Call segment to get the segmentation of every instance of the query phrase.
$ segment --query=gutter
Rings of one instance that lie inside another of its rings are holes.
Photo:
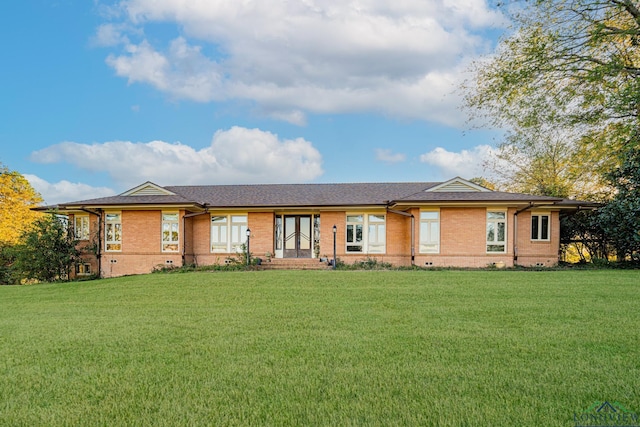
[[[410,217],[411,221],[411,230],[410,234],[411,238],[411,266],[415,266],[415,218],[413,214],[402,211],[395,210],[387,208],[387,212],[396,214],[407,217]]]

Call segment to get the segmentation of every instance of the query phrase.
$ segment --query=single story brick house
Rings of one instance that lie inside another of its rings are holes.
[[[482,267],[493,264],[509,266],[555,265],[558,261],[560,244],[560,213],[584,207],[586,203],[552,197],[493,191],[458,177],[445,182],[372,183],[161,186],[147,182],[116,196],[65,203],[37,208],[42,211],[53,211],[67,215],[75,236],[92,249],[84,255],[85,263],[77,268],[76,274],[98,274],[102,277],[147,273],[160,266],[204,265],[222,263],[242,250],[249,233],[251,253],[253,257],[332,259],[335,237],[337,258],[349,264],[371,258],[396,265]]]

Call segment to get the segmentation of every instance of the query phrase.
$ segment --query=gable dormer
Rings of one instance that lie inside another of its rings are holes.
[[[140,185],[121,194],[121,196],[147,196],[172,195],[176,195],[176,194],[168,190],[149,181],[148,181]]]
[[[491,190],[459,177],[456,177],[452,179],[439,184],[424,191],[428,192],[491,192]]]

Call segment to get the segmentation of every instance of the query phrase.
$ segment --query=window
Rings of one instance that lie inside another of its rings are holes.
[[[346,243],[347,244],[346,248],[347,252],[363,252],[363,235],[364,219],[364,215],[347,215]]]
[[[419,253],[439,253],[440,230],[439,229],[439,211],[424,211],[420,213],[420,240]]]
[[[242,246],[246,241],[247,219],[247,215],[231,215],[229,216],[213,216],[211,227],[211,251],[223,253],[234,252],[242,252]]]
[[[227,235],[228,225],[226,216],[216,216],[212,217],[211,236],[211,252],[227,252]]]
[[[379,214],[371,214],[367,215],[361,214],[349,214],[347,217],[346,240],[346,251],[353,253],[385,253],[386,249],[386,219],[385,215]]]
[[[531,240],[549,240],[549,214],[532,214],[531,219]]]
[[[506,252],[506,212],[502,211],[488,211],[487,214],[486,242],[487,246],[487,252],[494,253],[502,253]]]
[[[275,249],[278,250],[282,250],[283,248],[283,217],[279,215],[275,217]]]
[[[177,252],[179,249],[179,213],[162,213],[162,252]]]
[[[74,233],[75,239],[80,240],[89,240],[89,215],[76,215],[74,218]]]
[[[88,263],[84,263],[80,264],[76,264],[76,274],[79,275],[85,276],[87,275],[91,275],[91,265]]]
[[[320,215],[314,215],[313,218],[313,243],[314,253],[315,257],[319,257],[320,251]]]
[[[231,215],[231,251],[238,252],[242,252],[242,245],[246,243],[247,238],[246,234],[247,226],[247,215]]]
[[[385,253],[386,229],[385,215],[378,215],[372,214],[368,216],[368,234],[367,238],[368,244],[368,253]]]
[[[122,247],[122,232],[121,213],[107,213],[105,217],[105,245],[107,251],[121,251]]]

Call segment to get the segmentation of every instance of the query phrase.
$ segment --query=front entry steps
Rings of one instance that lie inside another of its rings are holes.
[[[270,263],[263,259],[261,265],[257,267],[262,270],[329,270],[332,268],[325,262],[320,262],[319,259],[313,258],[272,258]]]

